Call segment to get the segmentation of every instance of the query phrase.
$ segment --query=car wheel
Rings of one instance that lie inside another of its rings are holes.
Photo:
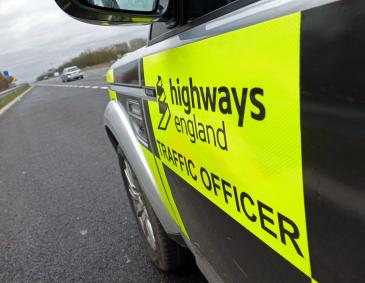
[[[122,175],[130,204],[136,218],[138,225],[140,234],[144,241],[149,255],[153,262],[160,270],[167,271],[175,270],[184,266],[193,261],[193,256],[188,249],[184,248],[168,237],[152,208],[147,198],[141,189],[133,170],[127,160],[123,155],[120,148],[118,148],[119,162]]]

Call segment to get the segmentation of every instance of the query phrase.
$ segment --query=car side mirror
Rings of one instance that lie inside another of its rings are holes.
[[[84,22],[101,25],[141,24],[148,24],[154,21],[167,21],[169,17],[171,8],[170,5],[173,0],[55,0],[57,4],[61,9],[72,17]]]

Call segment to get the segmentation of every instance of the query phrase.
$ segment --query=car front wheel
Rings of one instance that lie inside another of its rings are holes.
[[[129,200],[131,206],[138,223],[140,234],[146,244],[148,253],[154,264],[161,270],[166,271],[175,270],[193,261],[193,257],[189,250],[179,245],[168,237],[152,208],[147,198],[141,189],[133,170],[128,162],[121,152],[121,148],[118,148],[119,161],[122,175]]]

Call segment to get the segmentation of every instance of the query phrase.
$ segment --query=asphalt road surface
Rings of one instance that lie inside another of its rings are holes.
[[[158,271],[149,260],[144,250],[144,245],[139,236],[135,220],[131,212],[118,168],[117,159],[104,131],[103,124],[103,113],[108,100],[104,80],[105,68],[86,72],[86,79],[63,84],[58,78],[38,84],[19,102],[0,118],[0,282],[197,282],[206,282],[195,266],[176,273],[164,274]]]

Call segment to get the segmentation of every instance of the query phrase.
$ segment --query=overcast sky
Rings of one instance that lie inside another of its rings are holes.
[[[11,74],[16,76],[19,81],[32,81],[44,71],[52,67],[56,67],[67,60],[88,48],[97,48],[127,41],[134,38],[147,36],[147,27],[143,26],[133,27],[121,27],[119,26],[107,27],[86,24],[73,19],[63,12],[56,4],[54,0],[0,0],[0,71],[8,70]]]

